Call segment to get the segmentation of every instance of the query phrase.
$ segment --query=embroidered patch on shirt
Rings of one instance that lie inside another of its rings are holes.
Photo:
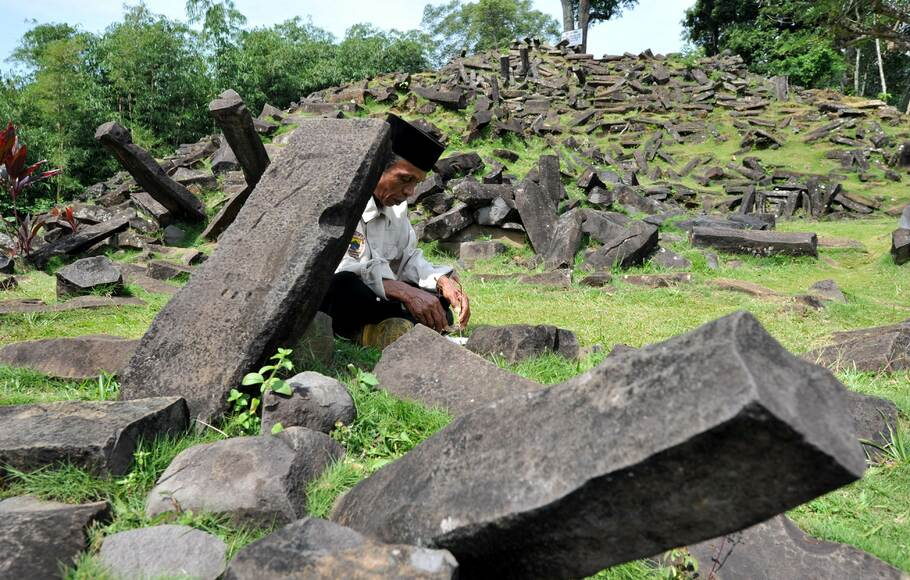
[[[361,233],[355,231],[349,246],[347,253],[350,256],[354,258],[358,258],[362,257],[365,251],[364,237]]]

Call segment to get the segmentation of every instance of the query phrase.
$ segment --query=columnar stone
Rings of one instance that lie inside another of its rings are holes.
[[[206,228],[202,233],[202,237],[211,241],[216,241],[223,232],[233,223],[241,209],[254,190],[254,186],[248,186],[231,197],[211,220]]]
[[[901,228],[896,230],[892,234],[892,243],[891,254],[895,264],[902,265],[910,261],[910,229],[905,229]]]
[[[525,578],[569,578],[590,575],[604,568],[745,528],[860,478],[866,466],[845,411],[844,388],[827,370],[795,358],[770,336],[750,314],[741,312],[716,320],[682,336],[604,361],[598,368],[559,385],[485,405],[461,417],[401,458],[355,486],[337,504],[332,519],[378,540],[449,549],[455,556],[465,576],[515,576]]]
[[[910,230],[910,203],[902,210],[899,226],[900,229]]]
[[[251,187],[255,187],[269,164],[270,160],[259,135],[254,128],[252,115],[237,92],[229,89],[220,94],[218,98],[209,103],[209,112],[221,129],[230,148],[243,170],[247,183]]]
[[[336,266],[348,247],[354,228],[379,178],[389,152],[387,123],[377,120],[314,119],[301,122],[279,160],[271,164],[230,228],[222,234],[218,248],[156,317],[121,378],[121,396],[127,400],[155,394],[178,394],[186,396],[192,416],[208,420],[227,411],[227,393],[260,362],[275,352],[277,346],[294,344],[308,326],[322,300]]]
[[[110,290],[113,294],[121,293],[124,289],[122,272],[110,259],[104,256],[98,256],[89,258],[83,258],[58,270],[55,275],[56,281],[56,294],[58,298],[63,299],[72,296],[86,295],[98,290]]]
[[[473,218],[474,212],[471,207],[463,203],[459,203],[451,209],[429,220],[425,225],[421,238],[424,241],[446,240],[473,223]]]
[[[582,241],[582,227],[583,215],[579,207],[560,215],[554,227],[551,241],[544,257],[544,263],[547,269],[570,268],[574,267],[576,254]]]
[[[789,77],[786,75],[773,77],[772,82],[774,83],[775,97],[778,101],[789,101]]]
[[[427,407],[439,407],[454,415],[459,415],[501,398],[533,391],[542,388],[540,384],[525,379],[501,369],[477,355],[455,344],[426,327],[418,325],[384,350],[374,372],[379,380],[379,386],[396,397],[420,403]]]
[[[188,577],[198,580],[217,580],[225,570],[227,546],[223,541],[212,535],[188,526],[166,524],[121,532],[105,537],[98,555],[101,564],[118,578],[139,578]]]
[[[781,233],[769,231],[728,229],[724,228],[694,227],[690,235],[691,242],[697,246],[708,246],[724,252],[752,254],[760,256],[783,255],[817,257],[817,236],[813,233]]]
[[[519,49],[519,53],[521,64],[521,74],[525,76],[530,72],[529,49],[526,47],[522,47]]]
[[[168,512],[186,510],[228,515],[235,523],[262,526],[288,523],[306,515],[306,485],[319,477],[326,468],[344,455],[343,447],[327,435],[301,427],[291,427],[276,435],[264,435],[252,437],[237,437],[191,447],[178,454],[159,479],[147,498],[146,513],[150,518]]]
[[[461,89],[449,90],[444,90],[419,86],[420,85],[416,85],[410,88],[412,92],[432,102],[437,103],[448,109],[459,110],[467,108],[467,96]]]
[[[634,221],[625,226],[614,226],[608,228],[608,236],[604,241],[603,246],[592,253],[585,259],[585,266],[591,270],[599,270],[610,269],[615,266],[627,268],[644,263],[648,258],[657,249],[659,236],[657,226],[638,221]]]
[[[107,401],[71,401],[56,403],[0,407],[0,463],[22,470],[29,470],[64,461],[96,473],[125,474],[130,467],[138,440],[143,437],[152,439],[158,436],[179,434],[188,427],[188,415],[185,400],[175,397],[160,397],[125,402]]]
[[[849,545],[816,539],[806,534],[791,520],[782,514],[767,521],[738,532],[717,538],[689,547],[688,551],[699,563],[699,570],[704,576],[721,580],[756,579],[786,579],[809,578],[820,580],[839,580],[847,578],[870,580],[906,580],[907,576],[897,569],[869,554]]]
[[[75,505],[43,501],[30,496],[19,496],[0,501],[0,577],[26,579],[60,578],[61,568],[74,565],[79,554],[88,547],[88,531],[92,524],[109,522],[111,515],[109,503],[103,502]]]
[[[0,364],[31,369],[53,377],[69,379],[84,379],[97,378],[102,372],[117,373],[127,362],[138,344],[138,340],[128,340],[121,337],[101,335],[92,335],[83,337],[48,339],[10,344],[0,348]]]
[[[231,563],[224,580],[275,580],[293,578],[362,578],[405,578],[419,580],[454,580],[457,576],[457,563],[450,552],[412,546],[383,544],[369,539],[354,531],[325,520],[310,518],[303,518],[242,549]]]
[[[539,160],[538,167],[539,184],[551,197],[556,206],[566,195],[565,189],[561,179],[559,158],[555,155],[542,155]]]
[[[206,218],[205,205],[183,186],[170,178],[150,154],[133,143],[130,131],[115,122],[108,122],[98,127],[95,137],[109,152],[117,158],[123,168],[128,171],[139,185],[160,203],[176,214],[182,214],[187,220],[202,221]]]
[[[153,197],[146,192],[135,192],[130,194],[130,199],[133,205],[140,211],[144,213],[156,221],[160,226],[165,227],[169,225],[174,221],[174,217],[170,211]]]
[[[28,256],[28,260],[38,267],[43,268],[53,257],[65,255],[75,255],[87,250],[93,246],[118,233],[126,230],[130,224],[130,215],[121,215],[110,220],[91,226],[81,228],[74,234],[63,236],[59,240],[37,249]]]
[[[910,323],[906,322],[899,324],[838,333],[834,337],[834,344],[808,353],[803,357],[820,365],[837,369],[852,369],[875,372],[895,372],[910,369]]]
[[[500,56],[499,60],[500,72],[500,76],[502,79],[504,86],[508,86],[510,79],[510,57],[507,55],[503,56]]]
[[[514,204],[521,218],[531,244],[535,252],[542,255],[548,251],[552,242],[558,218],[556,207],[550,194],[539,185],[530,179],[526,179],[516,188]]]

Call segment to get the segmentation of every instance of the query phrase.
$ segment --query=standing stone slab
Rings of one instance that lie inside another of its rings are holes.
[[[704,576],[723,580],[776,580],[795,579],[832,580],[854,579],[871,580],[906,580],[907,576],[897,569],[871,555],[851,546],[817,539],[805,534],[791,519],[781,515],[739,532],[707,541],[688,548],[689,552],[699,563],[699,570]]]
[[[209,112],[223,132],[228,145],[240,164],[245,176],[247,183],[250,187],[255,187],[265,171],[270,161],[261,139],[255,129],[252,116],[240,96],[235,90],[227,89],[209,104]]]
[[[310,518],[303,518],[242,549],[231,563],[224,580],[262,580],[351,578],[360,580],[393,578],[423,580],[454,580],[457,576],[457,563],[450,552],[410,546],[382,544],[371,540],[352,530],[325,520]]]
[[[183,433],[188,427],[188,415],[185,400],[175,397],[160,397],[126,402],[104,401],[83,402],[77,401],[0,407],[0,465],[5,464],[21,470],[32,470],[51,464],[65,461],[99,474],[122,475],[128,471],[138,439]]]
[[[303,121],[278,161],[270,165],[235,221],[222,235],[217,249],[157,316],[120,380],[123,399],[176,393],[187,398],[192,416],[208,420],[227,411],[227,395],[255,365],[275,352],[277,346],[294,344],[308,326],[320,304],[335,268],[348,246],[354,228],[380,176],[389,151],[388,126],[383,121],[322,119]]]
[[[379,386],[396,397],[417,402],[428,407],[439,407],[454,415],[458,415],[501,398],[541,389],[541,385],[505,371],[475,354],[453,343],[432,330],[421,325],[417,326],[384,350],[373,372],[379,380]]]
[[[896,230],[892,234],[892,243],[891,254],[896,265],[901,265],[910,262],[910,229],[905,229],[901,228]]]
[[[570,268],[574,267],[576,254],[581,244],[583,232],[582,233],[583,213],[577,207],[561,215],[556,222],[549,247],[544,257],[544,261],[546,269]]]
[[[207,218],[204,204],[183,186],[169,177],[164,170],[149,153],[133,143],[130,131],[115,122],[108,122],[98,127],[94,136],[111,154],[115,156],[123,168],[129,172],[139,185],[160,203],[174,213],[184,215],[188,220],[203,221]]]
[[[449,549],[455,556],[465,577],[571,578],[589,575],[607,567],[744,528],[860,478],[866,465],[846,414],[842,386],[827,370],[795,358],[779,345],[749,313],[739,312],[712,322],[688,334],[607,360],[594,370],[551,388],[490,403],[456,419],[450,425],[349,491],[334,509],[333,520],[380,540]]]
[[[526,178],[516,189],[514,202],[534,251],[538,254],[543,255],[549,250],[554,236],[558,218],[556,205],[548,192],[535,182]]]
[[[726,228],[694,227],[690,235],[691,242],[696,246],[708,246],[724,252],[751,254],[762,256],[778,255],[807,256],[818,257],[817,236],[813,233],[782,233],[759,230],[741,230]]]
[[[110,520],[110,507],[107,502],[74,505],[43,501],[30,496],[19,496],[0,501],[0,578],[33,579],[59,578],[62,566],[73,566],[78,555],[88,547],[88,528],[95,522],[103,523]]]
[[[217,580],[225,570],[227,546],[222,540],[208,533],[183,525],[160,525],[117,533],[105,538],[98,555],[101,564],[118,578],[137,579],[169,577],[189,577],[195,580]]]
[[[300,427],[291,427],[274,436],[237,437],[194,446],[178,454],[159,479],[147,498],[146,513],[150,518],[168,512],[187,510],[228,515],[235,523],[262,526],[288,523],[306,515],[306,485],[319,477],[330,464],[343,456],[344,449],[328,435]]]
[[[127,363],[138,343],[138,340],[128,340],[121,337],[102,335],[90,335],[80,337],[52,339],[15,343],[0,348],[0,364],[16,367],[28,368],[57,378],[72,379],[87,379],[96,378],[103,372],[116,374]]]

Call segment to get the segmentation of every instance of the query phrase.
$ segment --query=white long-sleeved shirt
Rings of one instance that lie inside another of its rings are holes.
[[[389,207],[378,207],[372,196],[357,226],[349,247],[336,272],[348,271],[356,273],[377,296],[386,299],[382,280],[396,280],[417,285],[421,288],[432,292],[436,290],[438,278],[452,272],[449,266],[435,266],[425,259],[421,250],[417,248],[417,236],[408,219],[407,202]]]

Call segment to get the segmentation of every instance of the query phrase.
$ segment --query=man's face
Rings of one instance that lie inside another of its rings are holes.
[[[379,204],[387,207],[396,205],[403,202],[414,193],[416,185],[426,178],[427,173],[402,158],[383,173],[374,191],[374,197]]]

